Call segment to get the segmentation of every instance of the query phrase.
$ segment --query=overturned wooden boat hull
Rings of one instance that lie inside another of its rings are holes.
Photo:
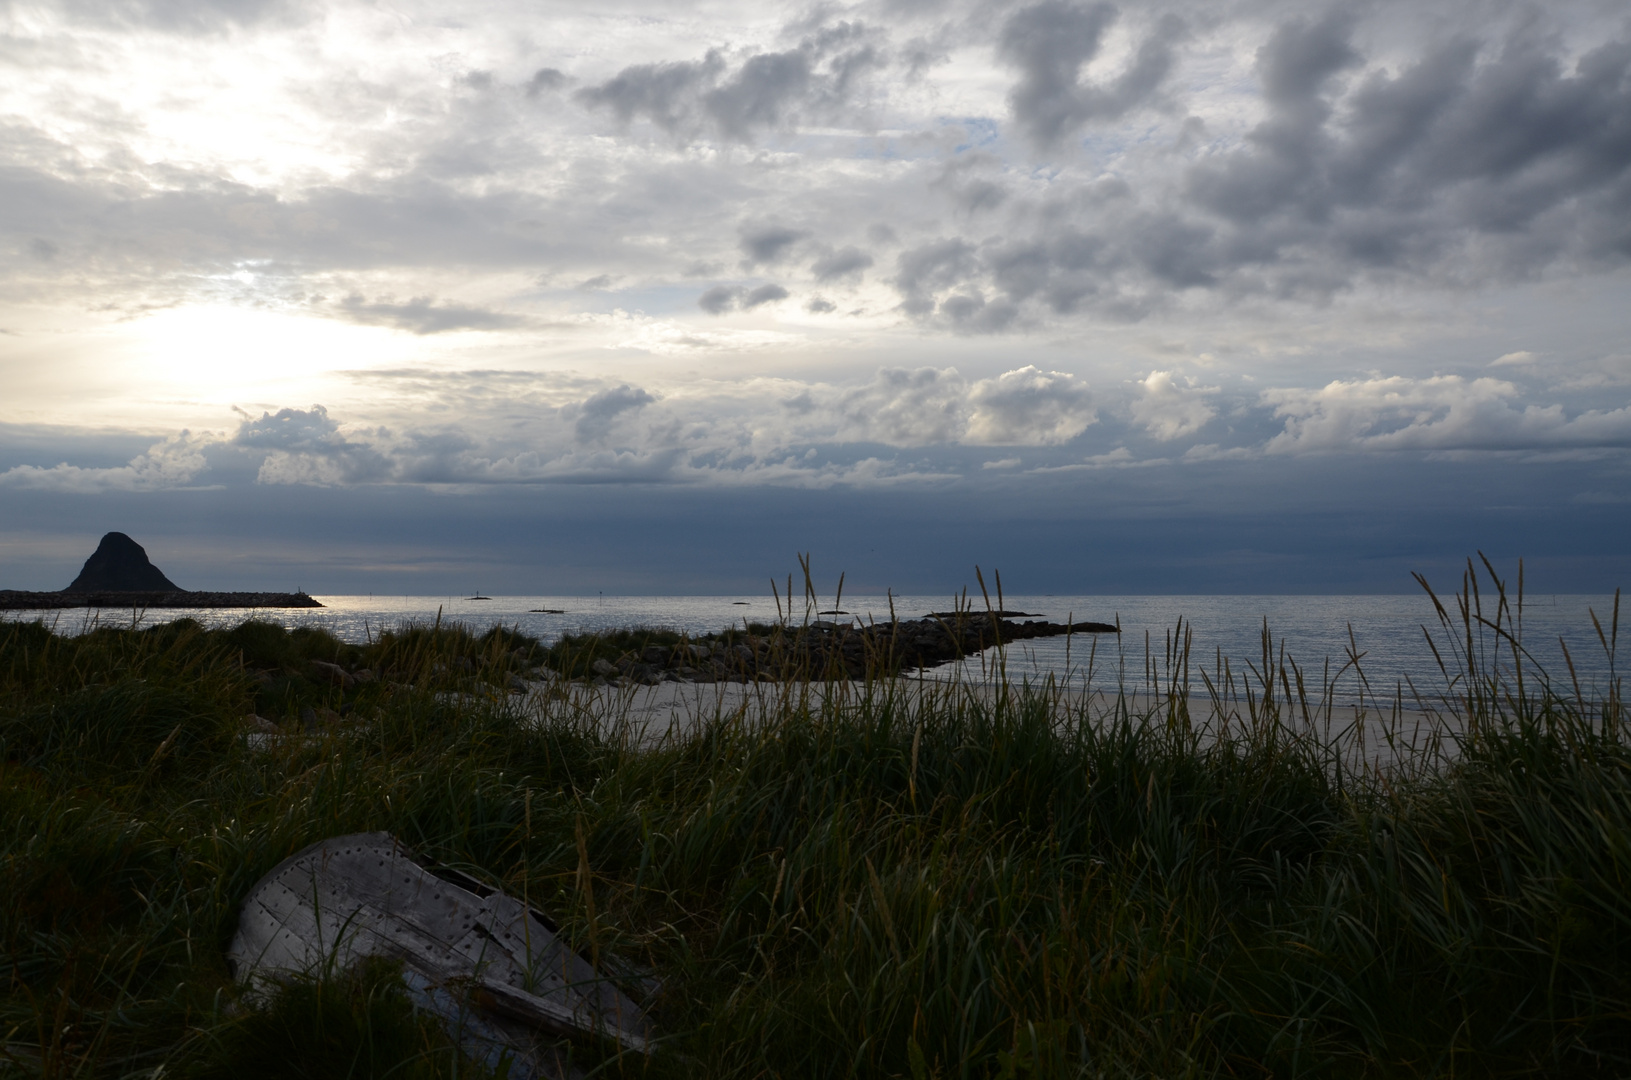
[[[246,896],[228,958],[236,977],[257,993],[291,975],[341,970],[367,955],[400,960],[414,999],[455,1025],[454,1035],[485,1058],[500,1054],[512,1060],[511,1077],[559,1075],[555,1053],[536,1039],[537,1033],[602,1036],[641,1054],[649,1050],[650,1028],[640,1007],[558,938],[555,927],[542,913],[457,871],[424,865],[388,833],[376,832],[333,837],[305,848],[274,868]]]

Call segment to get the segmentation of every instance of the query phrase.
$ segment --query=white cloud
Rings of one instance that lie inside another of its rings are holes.
[[[1168,371],[1154,370],[1141,382],[1141,394],[1132,404],[1133,419],[1158,439],[1168,441],[1194,434],[1217,414],[1204,398],[1218,392],[1216,387],[1196,386],[1191,380]]]
[[[1490,368],[1513,368],[1528,376],[1538,376],[1557,388],[1575,390],[1602,388],[1631,385],[1631,352],[1564,359],[1555,358],[1543,364],[1541,355],[1526,350],[1506,353],[1489,364]]]
[[[1608,411],[1591,410],[1569,417],[1561,405],[1516,405],[1521,392],[1511,383],[1491,378],[1466,379],[1459,376],[1438,376],[1421,379],[1394,377],[1332,382],[1318,389],[1278,389],[1264,392],[1261,399],[1285,420],[1284,430],[1266,443],[1267,453],[1345,452],[1383,450],[1507,450],[1631,445],[1631,407]]]
[[[1052,445],[1066,442],[1080,434],[1097,419],[1089,387],[1066,372],[1044,372],[1031,365],[976,383],[968,396],[972,407],[965,442],[992,445]]]
[[[26,465],[16,466],[0,474],[0,487],[57,491],[67,493],[90,494],[112,491],[149,491],[188,486],[205,468],[207,463],[203,450],[213,439],[184,431],[160,441],[122,467],[90,468],[61,464],[47,468]]]
[[[331,458],[310,454],[291,453],[279,450],[268,453],[257,471],[256,483],[272,485],[305,484],[319,486],[332,486],[347,480],[346,471],[341,463]]]
[[[1065,442],[1082,433],[1096,418],[1090,388],[1071,374],[1028,366],[969,384],[954,368],[882,369],[870,384],[841,393],[837,403],[844,437],[908,446],[941,443],[1045,446]]]
[[[1206,462],[1249,459],[1256,456],[1259,452],[1256,448],[1244,447],[1223,448],[1216,444],[1200,444],[1189,447],[1180,459],[1183,463],[1190,464]]]
[[[843,422],[842,435],[853,439],[907,446],[954,442],[962,437],[969,421],[968,385],[954,368],[938,369],[926,367],[915,369],[883,368],[869,384],[841,393],[836,408]]]
[[[321,404],[306,410],[283,408],[276,413],[264,412],[260,418],[245,418],[232,440],[233,445],[253,451],[266,451],[257,474],[257,482],[265,484],[307,484],[327,486],[343,483],[376,481],[389,478],[394,470],[391,458],[374,445],[380,435],[365,431],[349,437]]]
[[[1027,471],[1039,474],[1081,472],[1113,468],[1122,468],[1165,463],[1165,459],[1138,460],[1127,446],[1120,446],[1108,452],[1089,456],[1081,461],[1055,466],[1039,466]]]

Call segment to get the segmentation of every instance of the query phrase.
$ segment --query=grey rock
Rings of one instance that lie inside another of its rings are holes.
[[[355,685],[355,679],[352,675],[339,665],[319,660],[311,660],[309,666],[316,677],[347,689]]]

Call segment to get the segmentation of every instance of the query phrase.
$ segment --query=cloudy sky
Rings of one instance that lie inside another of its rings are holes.
[[[106,529],[130,531],[183,586],[370,591],[759,591],[803,549],[863,587],[950,592],[993,563],[1018,592],[1406,591],[1412,568],[1444,574],[1474,550],[1528,562],[1532,587],[1597,592],[1631,579],[1631,23],[1621,2],[1182,3],[884,1],[831,4],[281,0],[0,0],[0,587],[61,587]]]

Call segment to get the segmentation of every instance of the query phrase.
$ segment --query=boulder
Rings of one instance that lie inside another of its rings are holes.
[[[312,660],[309,665],[316,679],[330,682],[345,689],[351,688],[355,684],[356,678],[339,665],[319,660]]]
[[[300,710],[301,729],[307,732],[312,732],[325,728],[332,728],[342,723],[344,719],[340,713],[326,707],[305,707]]]

